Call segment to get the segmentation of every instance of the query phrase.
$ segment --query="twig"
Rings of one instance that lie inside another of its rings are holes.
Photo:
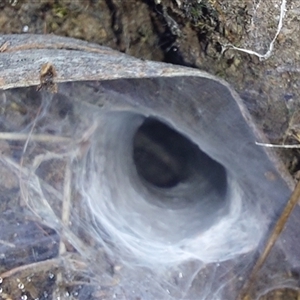
[[[58,136],[43,134],[33,134],[30,136],[30,140],[40,142],[48,142],[52,143],[59,142],[69,142],[73,139],[70,138]],[[0,132],[0,140],[23,140],[27,141],[28,139],[28,134],[16,133],[4,132]]]
[[[9,242],[2,240],[0,240],[0,244],[7,246],[11,248],[15,248],[16,246],[13,244]]]
[[[258,272],[266,260],[270,252],[279,236],[283,230],[286,223],[289,217],[297,203],[300,197],[300,180],[296,186],[283,211],[266,243],[264,250],[256,262],[247,281],[242,289],[238,298],[243,300],[249,299],[249,292],[254,282],[256,276]]]
[[[32,171],[30,172],[35,172],[37,168],[39,168],[42,163],[46,161],[53,160],[53,159],[62,160],[71,156],[72,156],[74,151],[76,152],[76,150],[71,150],[70,152],[60,153],[61,154],[51,152],[47,152],[42,154],[37,155],[34,159],[30,169]]]
[[[65,170],[64,183],[64,191],[62,207],[62,215],[61,219],[64,226],[68,227],[70,215],[71,195],[71,163],[68,159]],[[65,253],[66,250],[65,245],[63,241],[63,235],[60,240],[59,254],[61,255]]]
[[[8,41],[4,42],[0,47],[0,53],[3,52],[5,52],[10,44],[10,42]]]
[[[255,142],[256,145],[262,146],[270,148],[285,148],[289,149],[300,148],[300,145],[299,144],[295,145],[285,145],[275,144],[263,143]]]
[[[64,228],[68,228],[69,220],[70,216],[71,194],[71,160],[70,157],[67,161],[65,168],[64,184],[63,188],[63,192],[62,211],[61,220],[63,225],[59,243],[59,256],[61,256],[66,253],[66,246],[64,242],[65,238],[65,232]],[[59,272],[56,277],[56,284],[58,285],[62,282],[63,278],[63,276],[61,272]],[[55,292],[54,290],[53,296],[55,296]],[[55,299],[55,297],[52,298]]]
[[[29,269],[33,269],[36,272],[40,271],[38,270],[45,271],[52,268],[56,266],[60,266],[62,261],[61,260],[60,258],[52,258],[54,259],[50,259],[43,261],[41,261],[30,264],[20,266],[12,269],[1,274],[0,275],[1,278],[3,279],[8,278],[20,272],[25,271]]]

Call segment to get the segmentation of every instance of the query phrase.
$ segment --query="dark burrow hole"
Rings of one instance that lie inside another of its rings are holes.
[[[184,181],[188,176],[188,159],[194,145],[186,138],[165,124],[153,118],[147,118],[137,131],[134,137],[133,148],[133,156],[137,171],[140,177],[156,187],[169,188],[176,186],[180,182]]]
[[[199,149],[199,147],[187,138],[164,123],[155,118],[149,117],[144,121],[135,134],[133,142],[133,158],[137,172],[140,178],[153,186],[161,188],[171,188],[176,186],[180,183],[191,181],[193,177],[197,176],[213,185],[218,189],[223,189],[226,184],[226,176],[224,168]]]

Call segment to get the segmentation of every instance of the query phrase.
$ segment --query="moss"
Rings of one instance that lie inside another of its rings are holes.
[[[66,7],[62,6],[61,6],[58,4],[53,7],[53,15],[57,17],[62,18],[66,17],[68,14],[68,9]]]
[[[183,5],[185,12],[186,16],[193,24],[197,26],[200,23],[207,23],[207,21],[210,21],[210,23],[215,23],[218,19],[218,13],[217,11],[212,4],[212,1],[207,0],[209,1],[194,2],[190,2],[186,3]]]

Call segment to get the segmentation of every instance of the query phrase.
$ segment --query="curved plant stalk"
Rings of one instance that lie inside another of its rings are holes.
[[[277,221],[273,230],[266,243],[264,250],[257,260],[243,288],[242,289],[238,298],[240,300],[249,300],[251,299],[249,294],[255,280],[257,274],[265,262],[268,256],[279,236],[283,230],[288,219],[300,198],[300,182],[298,182],[282,213]]]

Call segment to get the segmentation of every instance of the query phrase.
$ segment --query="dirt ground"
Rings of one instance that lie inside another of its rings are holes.
[[[296,0],[287,1],[282,26],[268,57],[263,55],[270,50],[270,45],[277,32],[284,1],[278,0],[263,1],[255,0],[204,0],[200,1],[176,0],[52,0],[31,1],[13,0],[0,0],[0,33],[50,33],[77,38],[107,46],[139,58],[166,62],[194,67],[222,77],[233,86],[245,102],[253,117],[273,144],[298,144],[300,137],[299,127],[300,87],[300,69],[299,54],[300,44],[299,33],[300,3]],[[279,154],[293,176],[297,179],[300,169],[300,152],[296,149],[279,149]],[[298,292],[290,290],[279,290],[260,299],[299,299]],[[231,46],[253,51],[252,52],[235,49]]]
[[[232,45],[262,54],[266,53],[272,40],[275,36],[279,20],[281,1],[273,0],[266,4],[256,0],[230,1],[204,0],[203,1],[141,0],[131,1],[109,0],[94,1],[90,0],[45,0],[37,1],[1,0],[0,5],[0,33],[53,33],[58,35],[69,36],[108,46],[136,57],[152,60],[163,61],[195,67],[223,77],[237,90],[246,103],[253,117],[273,143],[298,144],[297,137],[299,97],[299,70],[297,63],[299,54],[298,23],[300,5],[295,1],[288,1],[282,28],[276,40],[270,57],[266,60],[260,60],[258,56],[233,49],[227,45]],[[292,174],[298,173],[299,165],[298,150],[285,150],[280,153]]]

